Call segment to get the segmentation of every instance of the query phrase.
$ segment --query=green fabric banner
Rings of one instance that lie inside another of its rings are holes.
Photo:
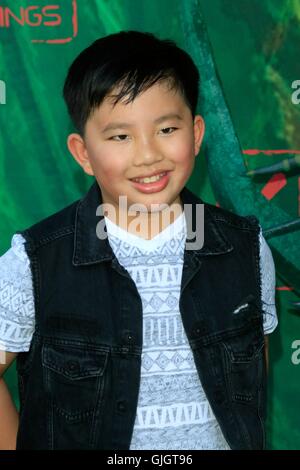
[[[271,338],[269,388],[268,449],[300,449],[299,413],[297,404],[300,366],[300,311],[296,306],[300,293],[300,239],[299,235],[300,193],[299,164],[284,164],[259,175],[246,175],[249,171],[282,162],[300,154],[299,120],[300,114],[300,65],[298,60],[300,7],[298,0],[239,0],[234,2],[226,0],[92,0],[57,0],[54,4],[45,0],[0,0],[0,255],[7,250],[14,233],[55,212],[82,196],[92,184],[93,179],[85,174],[69,154],[66,145],[67,135],[73,131],[62,97],[62,87],[68,67],[77,54],[97,38],[117,31],[132,29],[151,32],[162,38],[171,38],[192,55],[200,71],[201,83],[198,111],[206,120],[206,133],[203,146],[187,186],[205,200],[243,215],[253,214],[258,217],[274,257],[277,276],[276,302],[279,326]],[[18,406],[15,369],[13,365],[5,375]]]

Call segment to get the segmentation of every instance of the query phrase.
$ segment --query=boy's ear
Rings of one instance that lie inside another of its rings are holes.
[[[94,173],[89,160],[88,154],[84,140],[79,133],[73,133],[68,136],[67,141],[67,145],[70,152],[74,158],[77,162],[83,169],[88,175],[94,175]]]
[[[203,117],[200,115],[196,115],[194,119],[194,136],[195,152],[195,156],[199,153],[205,131],[205,123]]]

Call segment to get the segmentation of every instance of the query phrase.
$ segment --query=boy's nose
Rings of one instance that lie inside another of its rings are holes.
[[[162,152],[154,145],[147,141],[136,146],[134,158],[134,163],[136,166],[153,164],[155,162],[161,161],[163,158]]]

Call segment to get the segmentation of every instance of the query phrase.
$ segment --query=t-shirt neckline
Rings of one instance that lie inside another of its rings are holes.
[[[159,233],[151,239],[145,239],[133,234],[122,228],[113,222],[109,218],[105,216],[105,221],[107,229],[108,236],[112,236],[122,240],[126,243],[142,249],[152,249],[158,246],[163,244],[179,235],[186,226],[185,216],[183,211],[175,220]]]

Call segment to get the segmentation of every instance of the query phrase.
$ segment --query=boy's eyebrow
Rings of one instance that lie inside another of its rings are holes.
[[[106,127],[105,126],[102,130],[103,133],[108,131],[111,130],[122,128],[129,128],[133,126],[133,125],[128,123],[122,122],[116,122],[108,124]],[[154,121],[155,124],[158,124],[168,119],[172,119],[183,120],[182,116],[176,113],[169,113],[162,116],[161,116],[155,120]]]

